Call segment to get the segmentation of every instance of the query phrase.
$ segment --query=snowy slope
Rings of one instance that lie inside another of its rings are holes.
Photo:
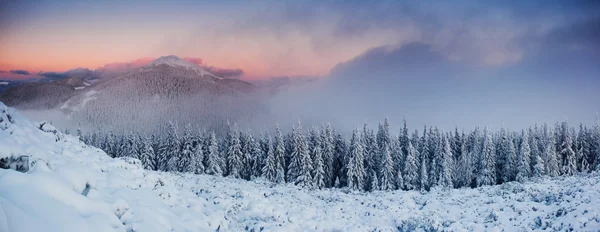
[[[427,193],[396,191],[392,192],[356,193],[337,190],[308,190],[290,186],[278,186],[262,181],[251,182],[214,176],[167,173],[142,170],[136,159],[112,159],[99,149],[85,145],[75,137],[58,132],[48,124],[33,123],[0,102],[0,158],[29,156],[29,171],[24,173],[10,169],[0,169],[0,231],[216,231],[240,231],[244,230],[271,231],[412,231],[418,228],[430,231],[502,231],[554,230],[595,231],[600,230],[600,178],[597,173],[584,176],[544,179],[524,184],[512,183],[475,189],[437,190]]]

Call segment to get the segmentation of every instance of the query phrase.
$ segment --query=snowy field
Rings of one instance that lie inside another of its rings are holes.
[[[308,190],[289,185],[280,186],[264,181],[247,182],[242,180],[203,175],[175,174],[143,170],[138,160],[125,158],[112,159],[99,149],[85,145],[73,136],[63,134],[48,124],[33,123],[0,102],[0,157],[4,166],[9,159],[12,169],[0,169],[0,231],[219,231],[454,231],[600,231],[600,177],[598,173],[571,177],[544,178],[523,184],[515,183],[471,189],[435,190],[428,193],[409,191],[363,193],[338,190]],[[27,163],[22,155],[28,156],[28,166],[18,167],[20,161]]]

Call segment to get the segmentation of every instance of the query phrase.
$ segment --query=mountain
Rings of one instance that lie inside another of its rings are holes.
[[[152,128],[169,121],[175,121],[184,125],[189,123],[205,125],[209,129],[216,125],[223,126],[229,120],[235,122],[257,117],[256,113],[264,110],[254,93],[256,88],[254,85],[237,79],[224,79],[209,72],[197,65],[175,56],[163,56],[146,65],[115,78],[100,82],[83,92],[77,94],[66,100],[59,108],[75,120],[90,127],[101,125],[120,129],[133,130]]]
[[[69,121],[64,126],[72,126],[80,124],[85,127],[107,126],[121,130],[154,129],[169,121],[174,121],[184,125],[189,123],[205,125],[207,129],[221,128],[229,121],[236,122],[243,121],[247,122],[265,117],[258,116],[266,111],[258,99],[256,88],[253,84],[237,79],[227,79],[217,76],[197,65],[175,56],[163,56],[144,66],[134,69],[114,78],[103,79],[97,82],[92,82],[81,77],[70,77],[48,82],[27,83],[9,89],[0,95],[0,100],[13,107],[20,109],[36,110],[55,109],[65,114]]]
[[[299,188],[291,184],[275,184],[260,178],[250,181],[210,175],[143,170],[139,160],[131,157],[111,158],[100,149],[84,144],[77,137],[63,133],[47,122],[35,123],[0,102],[0,231],[22,232],[37,231],[61,232],[80,231],[326,231],[597,231],[600,226],[600,177],[597,172],[549,178],[545,177],[521,183],[515,182],[477,188],[437,189],[428,192],[410,191],[392,191],[356,192],[345,189],[315,189]]]
[[[0,94],[1,94],[7,90],[14,87],[22,84],[26,82],[23,81],[15,80],[0,80]]]
[[[8,89],[0,94],[0,100],[10,106],[14,106],[20,109],[50,109],[55,108],[73,96],[83,91],[92,84],[80,77],[71,77],[49,82],[33,82],[21,84]]]

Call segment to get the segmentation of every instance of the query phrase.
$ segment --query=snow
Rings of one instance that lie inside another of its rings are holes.
[[[511,183],[474,189],[435,189],[428,193],[412,191],[375,192],[367,193],[344,190],[309,190],[290,185],[283,186],[260,180],[250,181],[213,176],[158,172],[142,170],[139,160],[131,158],[112,159],[99,149],[83,144],[76,137],[62,133],[48,123],[34,123],[0,102],[0,158],[29,156],[29,170],[24,172],[0,168],[0,231],[216,231],[239,231],[243,230],[274,231],[413,231],[418,229],[432,231],[508,231],[551,230],[596,231],[600,228],[600,175],[596,173],[568,177],[544,178],[525,183]]]
[[[7,85],[10,83],[8,82],[0,82],[0,85]]]
[[[211,73],[203,69],[197,65],[191,62],[185,60],[173,55],[168,55],[170,56],[162,56],[148,64],[147,67],[155,66],[163,64],[168,65],[174,67],[182,67],[196,71],[201,77],[208,76],[218,79],[223,79],[220,77],[218,77]]]
[[[154,66],[162,64],[165,64],[171,66],[180,66],[188,68],[194,68],[199,67],[193,63],[190,62],[173,55],[168,55],[170,56],[162,56],[155,60],[150,63],[149,66]]]
[[[82,86],[78,87],[74,87],[75,90],[80,90],[85,88],[85,86]]]

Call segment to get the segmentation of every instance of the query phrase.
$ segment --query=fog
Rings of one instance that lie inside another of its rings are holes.
[[[590,76],[572,74],[583,72],[575,69],[571,74],[566,66],[559,67],[561,72],[554,71],[557,67],[547,66],[541,67],[548,70],[541,72],[536,69],[517,65],[500,68],[483,68],[449,60],[430,46],[419,43],[412,43],[396,48],[383,47],[373,49],[347,62],[338,65],[332,70],[330,75],[313,82],[290,87],[287,91],[280,91],[270,101],[271,111],[280,123],[289,124],[299,120],[314,124],[330,122],[338,127],[347,130],[366,122],[373,127],[387,118],[399,129],[404,116],[411,128],[421,130],[424,125],[437,126],[446,131],[456,128],[468,130],[477,127],[487,127],[493,129],[504,127],[516,130],[539,124],[568,120],[572,123],[594,125],[596,113],[600,110],[600,88],[597,84],[597,68],[588,68]]]

